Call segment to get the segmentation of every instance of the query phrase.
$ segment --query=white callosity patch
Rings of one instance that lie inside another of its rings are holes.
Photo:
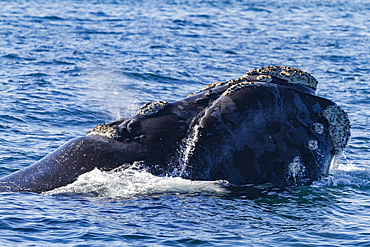
[[[240,90],[241,89],[245,88],[253,84],[253,82],[241,82],[236,84],[235,84],[229,87],[223,94],[223,96],[229,95]]]
[[[212,83],[209,84],[204,87],[200,92],[206,91],[215,88],[220,87],[226,85],[227,85],[227,89],[229,89],[235,85],[239,84],[242,85],[242,84],[244,85],[248,84],[249,85],[254,83],[250,81],[249,78],[245,77],[245,74],[237,79],[233,79],[228,81],[220,81]]]
[[[270,82],[272,81],[272,77],[269,75],[260,75],[256,77],[257,80],[261,82]]]
[[[313,76],[308,73],[298,69],[292,67],[284,66],[275,66],[269,65],[271,66],[264,67],[247,72],[245,76],[252,75],[260,75],[273,76],[282,79],[286,80],[288,83],[295,84],[300,84],[308,87],[314,90],[316,90],[318,82],[317,81]]]
[[[149,102],[140,107],[137,114],[143,115],[146,116],[151,116],[155,114],[165,107],[168,103],[167,101],[159,101],[157,102]]]
[[[318,147],[318,141],[316,140],[309,140],[308,143],[308,148],[311,150],[316,150]]]
[[[294,158],[293,162],[289,164],[289,170],[290,174],[294,175],[298,174],[301,169],[301,165],[299,156],[298,156],[294,157]]]
[[[200,89],[200,92],[210,90],[210,89],[222,86],[228,83],[229,82],[221,81],[217,81],[219,82],[214,82],[206,85],[201,91]]]
[[[313,124],[313,128],[316,133],[321,135],[323,133],[324,129],[324,128],[323,124],[319,123],[317,123],[317,122]]]
[[[87,136],[91,136],[98,135],[107,137],[111,139],[116,139],[119,137],[119,133],[117,128],[116,125],[112,126],[109,126],[105,124],[99,124],[92,130],[87,134]]]
[[[331,105],[326,108],[323,112],[323,116],[328,120],[329,124],[329,134],[331,139],[333,143],[333,151],[332,149],[333,154],[338,154],[343,151],[345,147],[346,147],[350,137],[350,122],[347,113],[337,105]]]
[[[258,69],[254,69],[249,71],[244,75],[238,78],[239,79],[235,79],[228,81],[221,81],[212,83],[205,86],[200,92],[228,84],[228,89],[233,86],[241,83],[245,83],[249,82],[252,85],[251,81],[261,82],[265,82],[267,83],[272,82],[272,76],[282,79],[286,81],[291,84],[299,84],[310,88],[316,90],[318,82],[313,76],[308,73],[301,70],[293,67],[283,66],[275,66],[269,65],[271,66],[263,67]],[[249,77],[250,75],[257,75],[254,80]]]
[[[291,177],[294,179],[294,183],[297,184],[298,181],[301,180],[302,177],[305,171],[305,166],[301,163],[300,158],[301,157],[298,156],[294,157],[293,162],[289,164],[288,169],[289,177]]]

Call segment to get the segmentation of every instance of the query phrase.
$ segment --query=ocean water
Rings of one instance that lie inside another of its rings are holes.
[[[333,165],[329,175],[309,186],[290,188],[284,190],[267,185],[251,186],[232,186],[225,181],[205,182],[168,177],[158,177],[135,169],[118,172],[103,172],[96,170],[83,175],[73,184],[43,194],[23,193],[0,193],[0,246],[370,246],[370,86],[370,6],[368,1],[351,0],[325,1],[254,1],[123,1],[98,1],[76,0],[54,1],[30,0],[0,1],[0,176],[4,176],[33,163],[74,137],[84,135],[97,124],[132,115],[140,105],[148,101],[166,100],[171,101],[178,100],[212,82],[237,78],[249,70],[272,64],[294,66],[310,73],[319,80],[317,95],[333,100],[348,112],[352,125],[352,138],[346,151]]]

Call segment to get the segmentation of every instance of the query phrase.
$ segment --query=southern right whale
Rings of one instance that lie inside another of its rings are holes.
[[[339,154],[346,146],[350,137],[350,125],[347,113],[333,102],[315,95],[317,80],[309,74],[293,67],[279,66],[270,66],[252,70],[237,79],[209,84],[200,91],[181,100],[170,103],[166,101],[150,102],[142,106],[132,118],[119,119],[111,123],[98,125],[85,136],[73,139],[35,164],[0,179],[0,191],[7,191],[11,192],[26,191],[39,193],[72,183],[80,175],[96,168],[106,171],[121,167],[122,169],[138,162],[143,169],[156,175],[171,175],[196,180],[226,180],[235,185],[271,183],[278,186],[307,185],[327,173],[334,156]]]

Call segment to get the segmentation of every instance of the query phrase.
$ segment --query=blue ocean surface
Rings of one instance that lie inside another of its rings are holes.
[[[289,1],[236,1],[152,1],[22,0],[10,1],[0,0],[0,177],[26,167],[40,159],[74,137],[84,135],[98,124],[133,115],[141,105],[149,101],[178,100],[210,83],[237,78],[249,70],[272,64],[292,66],[311,73],[319,82],[317,94],[338,103],[349,115],[352,125],[352,138],[344,153],[332,166],[330,174],[308,186],[281,189],[268,185],[250,186],[234,186],[224,181],[192,181],[175,177],[157,177],[143,171],[129,170],[118,172],[103,172],[96,169],[79,177],[75,183],[43,194],[23,193],[0,193],[0,246],[370,246],[370,44],[370,5],[368,1],[353,0]]]

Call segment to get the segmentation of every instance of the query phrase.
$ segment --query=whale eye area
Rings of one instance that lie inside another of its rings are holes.
[[[121,123],[122,124],[117,125],[117,129],[119,133],[119,138],[116,139],[119,141],[131,141],[132,139],[136,139],[135,140],[143,138],[144,137],[138,138],[136,138],[135,133],[135,129],[136,131],[139,127],[140,126],[139,121],[138,119],[134,117],[135,118],[128,119]]]

